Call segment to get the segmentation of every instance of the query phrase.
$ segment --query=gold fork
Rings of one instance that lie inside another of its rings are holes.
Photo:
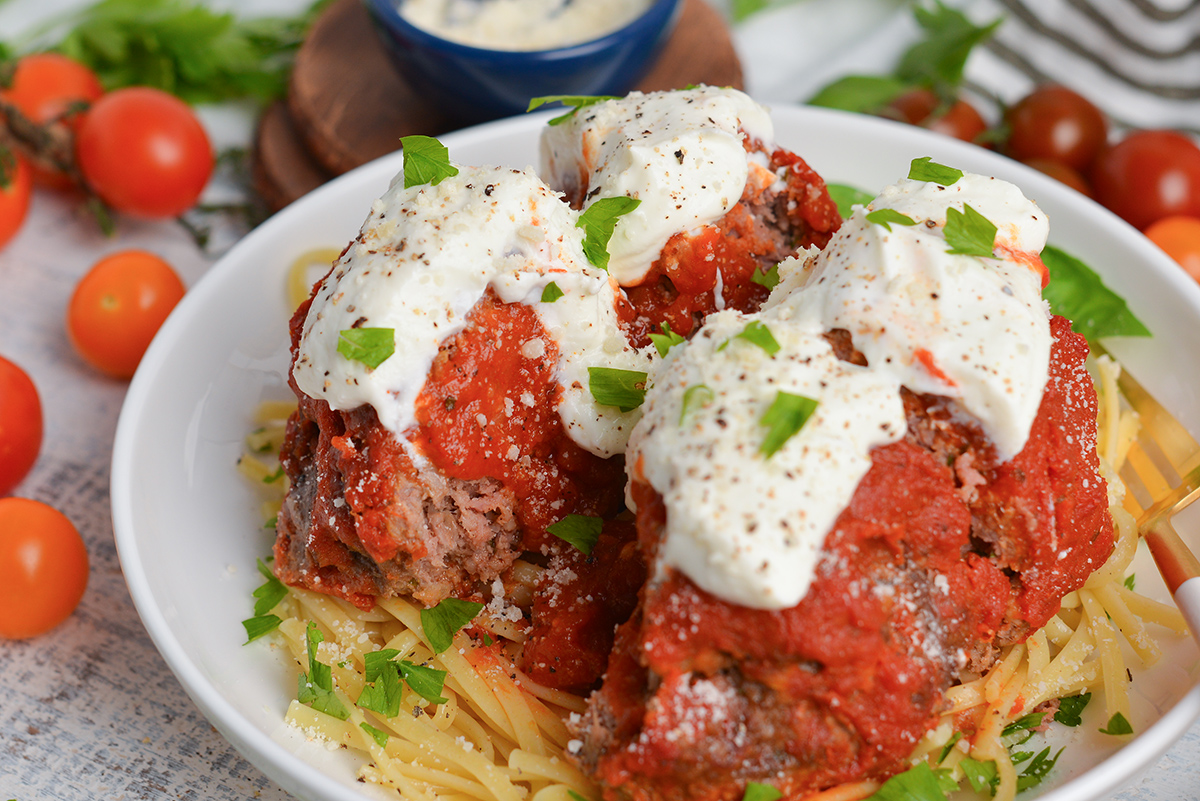
[[[1200,445],[1182,425],[1123,368],[1118,377],[1118,388],[1139,417],[1140,425],[1137,438],[1130,447],[1121,474],[1128,488],[1124,505],[1136,519],[1139,535],[1144,539],[1169,590],[1196,640],[1200,644],[1200,563],[1175,530],[1171,521],[1174,515],[1200,497]],[[1105,353],[1098,345],[1095,351]]]

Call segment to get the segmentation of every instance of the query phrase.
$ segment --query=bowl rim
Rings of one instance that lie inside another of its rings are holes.
[[[640,31],[636,29],[656,27],[659,16],[663,17],[662,29],[669,29],[678,18],[680,10],[686,0],[653,0],[644,11],[625,25],[600,37],[553,48],[526,50],[494,49],[461,43],[435,34],[410,22],[399,13],[399,6],[405,0],[365,0],[372,17],[380,24],[394,30],[424,47],[435,48],[452,55],[478,60],[562,60],[585,57],[610,49]]]

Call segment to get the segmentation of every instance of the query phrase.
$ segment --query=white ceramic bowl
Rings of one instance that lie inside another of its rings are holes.
[[[121,561],[136,606],[157,647],[198,707],[248,759],[295,796],[313,801],[359,801],[375,789],[354,781],[355,760],[344,750],[332,752],[297,738],[281,722],[294,688],[292,668],[264,644],[245,646],[241,620],[251,615],[251,592],[260,582],[254,560],[269,553],[271,535],[263,530],[254,493],[234,469],[255,405],[262,399],[291,397],[286,385],[288,342],[284,276],[294,258],[313,247],[343,247],[356,233],[371,204],[402,166],[397,154],[358,168],[292,205],[248,235],[189,292],[150,347],[131,385],[116,435],[112,482],[113,518]],[[1049,214],[1052,241],[1095,267],[1156,335],[1150,340],[1109,340],[1110,350],[1193,431],[1200,431],[1200,288],[1136,231],[1094,203],[1034,171],[979,148],[895,123],[815,109],[781,108],[774,111],[778,143],[802,155],[827,181],[851,184],[872,192],[906,175],[912,158],[929,155],[942,163],[1014,181]],[[1154,762],[1200,715],[1197,650],[1191,640],[1166,638],[1165,659],[1134,683],[1135,735],[1127,745],[1093,733],[1101,724],[1068,731],[1065,738],[1074,742],[1040,791],[1045,799],[1080,801],[1104,797]],[[443,137],[453,159],[461,163],[536,164],[537,136],[548,115],[541,114],[477,127]],[[1138,568],[1138,589],[1152,588],[1167,599],[1148,560]],[[1200,544],[1200,524],[1189,520],[1184,527],[1193,545]]]

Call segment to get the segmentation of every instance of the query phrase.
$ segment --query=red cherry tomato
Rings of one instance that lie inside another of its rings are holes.
[[[203,127],[188,105],[168,93],[148,87],[131,87],[110,92],[94,104],[79,131],[76,146],[80,167],[86,180],[102,199],[120,212],[150,218],[177,216],[193,206],[206,184],[213,168],[212,149]]]
[[[957,100],[944,113],[934,116],[940,104],[937,94],[928,89],[920,88],[905,92],[888,103],[884,116],[924,127],[939,133],[967,141],[973,141],[986,130],[987,125],[977,110],[964,100]]]
[[[24,478],[35,463],[43,438],[43,418],[40,400],[35,384],[20,367],[0,356],[0,495],[8,495]]]
[[[1023,161],[1026,165],[1032,167],[1078,191],[1088,197],[1092,197],[1092,190],[1086,179],[1077,171],[1061,162],[1047,159],[1033,158]]]
[[[1174,131],[1146,130],[1133,133],[1115,145],[1101,152],[1092,168],[1092,184],[1097,200],[1136,227],[1143,230],[1157,220],[1174,215],[1200,216],[1200,149],[1187,137]]]
[[[1200,282],[1200,218],[1194,217],[1174,216],[1161,219],[1147,228],[1144,234],[1183,267],[1195,279]]]
[[[144,251],[131,250],[114,253],[98,261],[78,284],[68,306],[67,327],[70,339],[78,352],[89,364],[116,378],[132,378],[142,356],[165,319],[185,293],[185,287],[170,265],[155,255]]]
[[[27,215],[30,203],[32,182],[30,169],[24,160],[15,156],[7,163],[11,169],[6,172],[0,171],[0,248],[4,247],[19,231]],[[0,153],[0,159],[5,157]]]
[[[100,98],[104,91],[99,79],[90,68],[66,56],[55,53],[39,53],[22,57],[17,63],[10,87],[0,92],[0,97],[16,106],[25,116],[35,123],[44,124],[65,115],[66,124],[77,131],[89,104]],[[61,189],[72,186],[71,179],[61,172],[51,172],[35,167],[32,174],[37,182]]]
[[[72,613],[82,598],[88,578],[88,558],[86,549],[76,529],[69,519],[48,505],[27,498],[0,498],[0,637],[18,639],[32,637],[54,628]]]
[[[1064,87],[1052,85],[1038,88],[1010,108],[1006,116],[1010,129],[1007,149],[1010,156],[1021,161],[1042,159],[1059,162],[1077,171],[1087,170],[1107,141],[1107,122],[1101,111],[1084,97]]]

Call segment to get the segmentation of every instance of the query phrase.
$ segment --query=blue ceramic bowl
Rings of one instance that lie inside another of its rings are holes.
[[[480,122],[525,112],[531,98],[550,95],[624,95],[645,75],[678,21],[683,0],[655,0],[641,17],[600,39],[550,50],[530,51],[491,50],[456,43],[424,31],[403,19],[396,8],[401,0],[363,0],[389,55],[413,88],[447,115],[463,123]]]

